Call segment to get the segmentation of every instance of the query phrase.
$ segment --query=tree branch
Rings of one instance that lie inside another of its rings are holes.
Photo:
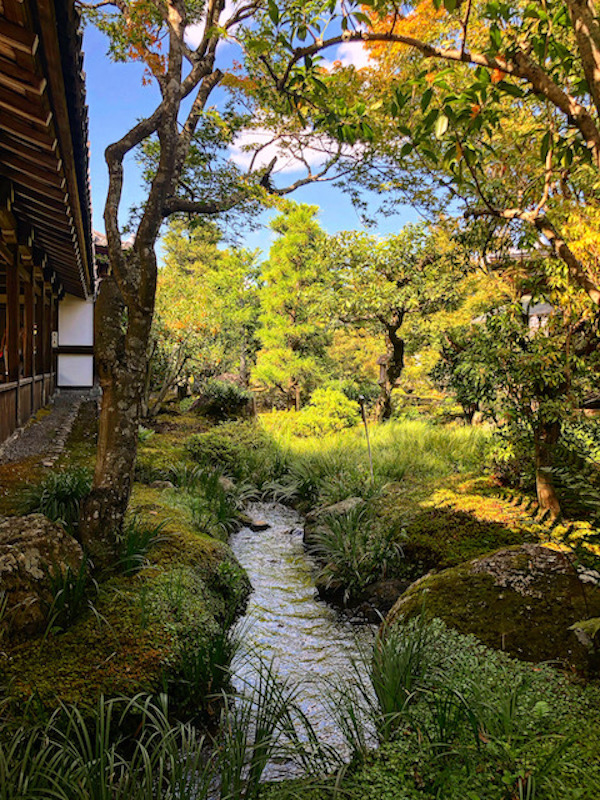
[[[534,226],[543,237],[548,240],[556,256],[566,264],[569,275],[573,282],[586,292],[595,305],[600,305],[600,288],[589,276],[584,266],[558,232],[547,216],[536,211],[527,211],[523,209],[475,209],[465,212],[466,217],[480,217],[491,216],[502,219],[523,221]]]

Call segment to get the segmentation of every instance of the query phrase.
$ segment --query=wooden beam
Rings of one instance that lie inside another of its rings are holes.
[[[25,160],[50,171],[59,172],[62,165],[62,161],[55,152],[50,153],[33,148],[28,144],[13,138],[4,131],[0,131],[0,148],[16,155]]]
[[[22,52],[31,55],[35,55],[39,44],[39,37],[34,33],[20,26],[0,18],[0,43],[6,45],[17,52]]]
[[[12,263],[12,253],[9,247],[4,242],[0,240],[0,258],[5,261],[8,266]]]
[[[36,180],[40,184],[57,188],[64,189],[66,185],[66,181],[64,177],[56,171],[56,160],[54,163],[53,170],[45,170],[41,165],[36,169],[35,165],[20,157],[4,150],[0,155],[0,160],[3,169],[7,167],[13,171]]]
[[[13,213],[14,191],[12,183],[5,179],[0,179],[0,229],[4,241],[8,244],[16,244],[16,238],[17,220]]]
[[[63,205],[67,203],[67,195],[65,191],[56,187],[48,186],[41,187],[38,182],[29,176],[12,169],[8,166],[0,165],[2,172],[16,184],[15,189],[16,194],[51,200]]]
[[[58,141],[54,133],[45,126],[42,130],[35,126],[43,123],[34,123],[13,117],[9,117],[2,122],[4,130],[13,136],[40,147],[49,152],[55,151],[58,145]]]
[[[30,96],[12,91],[0,85],[0,108],[22,119],[45,126],[49,125],[52,119],[52,112],[43,106],[40,97]]]
[[[20,215],[27,216],[27,218],[35,218],[35,229],[45,229],[46,226],[52,229],[69,233],[73,231],[72,224],[67,219],[63,218],[57,214],[46,210],[42,207],[31,210],[20,204],[15,204],[15,214]]]
[[[41,96],[47,85],[47,79],[36,76],[33,70],[29,71],[21,64],[16,63],[0,56],[0,84],[5,86],[10,89],[19,92],[27,91]],[[36,64],[32,62],[32,68]]]
[[[34,213],[37,209],[41,208],[54,215],[63,216],[70,220],[70,214],[69,207],[64,205],[63,201],[48,197],[47,195],[39,194],[28,187],[20,186],[15,201],[17,205],[26,207],[28,211]]]

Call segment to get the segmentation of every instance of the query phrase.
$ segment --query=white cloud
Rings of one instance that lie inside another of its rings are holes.
[[[274,172],[282,174],[306,170],[307,165],[314,170],[324,163],[328,154],[326,150],[302,145],[282,138],[278,140],[273,132],[258,128],[257,129],[245,131],[239,135],[229,149],[231,161],[244,170],[265,168],[276,156],[277,162]]]
[[[327,69],[332,69],[335,62],[339,61],[344,66],[353,66],[357,69],[373,66],[369,53],[363,42],[346,42],[339,45],[336,49],[332,59],[321,59],[321,65]]]
[[[193,49],[197,48],[202,40],[204,33],[204,21],[202,20],[195,24],[187,27],[185,33],[185,40],[189,47]],[[237,5],[239,5],[240,0],[226,0],[224,9],[220,16],[220,22],[223,23],[227,21],[231,16]]]

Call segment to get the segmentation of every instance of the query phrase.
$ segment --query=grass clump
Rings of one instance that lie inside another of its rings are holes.
[[[126,575],[134,574],[144,567],[147,563],[146,557],[151,548],[166,540],[162,532],[167,524],[166,520],[154,524],[150,524],[141,520],[139,514],[133,513],[125,521],[120,537],[120,555],[118,565],[122,573]]]
[[[83,716],[77,707],[65,704],[45,722],[29,729],[0,728],[0,798],[10,800],[17,798],[51,797],[55,800],[93,799],[104,800],[178,800],[255,800],[262,794],[265,769],[271,758],[288,757],[293,749],[306,766],[316,763],[316,757],[304,746],[298,733],[303,721],[295,703],[296,687],[279,679],[271,667],[263,664],[252,671],[242,692],[224,697],[221,715],[214,733],[201,735],[191,723],[172,722],[172,710],[166,695],[155,697],[139,694],[134,697],[100,698],[90,715]]]
[[[255,422],[228,422],[217,426],[207,432],[194,435],[186,441],[186,451],[193,461],[205,467],[221,470],[224,474],[238,482],[248,482],[260,489],[269,482],[277,479],[286,473],[288,465],[285,452],[272,438],[261,425]]]
[[[26,493],[23,508],[23,513],[42,513],[54,522],[61,523],[70,534],[75,535],[78,526],[81,504],[90,492],[92,483],[91,471],[86,468],[77,467],[51,473],[41,482],[31,487]]]
[[[69,564],[62,568],[56,564],[52,565],[47,571],[52,601],[45,612],[48,622],[47,631],[59,632],[69,629],[85,610],[93,607],[93,598],[97,594],[98,588],[96,581],[90,579],[88,560],[84,557],[79,568],[74,571]]]
[[[313,790],[307,782],[301,796],[313,800],[343,796],[352,800],[432,800],[439,798],[446,800],[595,800],[600,789],[600,764],[594,718],[600,706],[598,687],[580,687],[550,667],[526,665],[481,645],[477,640],[446,628],[438,619],[427,623],[423,615],[407,623],[381,629],[371,654],[365,652],[349,677],[328,693],[333,714],[354,758],[342,778]],[[276,787],[268,795],[271,800],[290,797],[300,786]]]
[[[403,555],[401,546],[397,540],[393,531],[382,529],[367,508],[363,506],[354,508],[344,514],[325,516],[310,538],[310,551],[322,565],[317,580],[326,590],[337,589],[342,590],[345,602],[357,595],[369,585],[396,572]]]

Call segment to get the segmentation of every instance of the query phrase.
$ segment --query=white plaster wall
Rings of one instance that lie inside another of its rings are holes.
[[[94,320],[94,303],[68,294],[59,302],[58,313],[58,346],[93,346]]]
[[[61,354],[58,357],[58,368],[57,383],[59,387],[89,387],[93,386],[94,372],[93,368],[94,366],[93,356],[89,355]]]

